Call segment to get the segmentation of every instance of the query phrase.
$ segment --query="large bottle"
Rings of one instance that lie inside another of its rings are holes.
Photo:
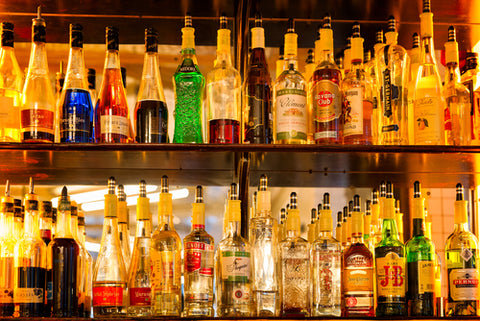
[[[92,101],[89,90],[84,58],[83,47],[83,27],[78,24],[70,24],[70,50],[66,74],[61,97],[58,104],[59,108],[59,125],[60,141],[70,143],[84,143],[93,142],[93,110]]]
[[[150,251],[152,266],[152,314],[155,316],[180,316],[182,303],[181,280],[181,255],[182,247],[181,240],[173,225],[172,202],[172,195],[169,191],[168,180],[168,176],[163,176],[161,180],[161,191],[158,206],[159,224],[152,236],[151,251]]]
[[[124,190],[124,185],[119,184],[117,188],[117,211],[119,239],[123,258],[124,259],[125,269],[127,272],[130,265],[131,258],[130,239],[128,220],[129,220],[128,215],[129,215],[128,210],[126,199],[126,194]]]
[[[243,142],[255,144],[269,144],[273,143],[273,126],[272,103],[272,95],[271,80],[266,58],[265,57],[265,37],[260,14],[257,13],[255,17],[255,27],[251,29],[251,50],[250,59],[244,85],[243,120]]]
[[[129,121],[128,116],[129,114],[125,90],[122,79],[119,54],[119,39],[118,28],[114,27],[106,27],[106,44],[107,46],[103,77],[95,109],[95,141],[98,143],[126,143],[129,138]]]
[[[168,112],[159,70],[158,61],[158,34],[154,28],[145,28],[145,52],[142,76],[135,109],[135,124],[136,134],[135,141],[139,143],[164,143],[168,142]]]
[[[478,262],[479,256],[478,241],[475,235],[470,232],[468,225],[468,201],[464,200],[464,194],[463,187],[460,183],[456,185],[456,194],[454,224],[454,231],[448,238],[446,242],[445,248],[448,282],[448,297],[446,311],[446,316],[480,316],[478,282],[479,284],[479,269]]]
[[[480,100],[480,93],[479,89],[480,83],[480,75],[478,65],[478,53],[474,52],[467,52],[465,60],[466,61],[465,68],[465,72],[461,76],[461,82],[466,86],[469,91],[470,95],[470,103],[471,111],[470,109],[471,125],[471,139],[473,144],[477,145],[479,140],[480,120],[480,108],[479,104]]]
[[[284,57],[286,68],[276,79],[274,87],[274,106],[273,110],[274,122],[274,139],[276,144],[303,144],[307,143],[307,125],[308,119],[307,100],[306,81],[302,74],[298,71],[297,60],[297,40],[298,36],[295,32],[294,23],[293,19],[289,19],[287,32],[285,35],[284,50]]]
[[[218,144],[225,144],[240,143],[241,139],[240,121],[241,115],[241,77],[237,70],[232,66],[230,52],[230,31],[227,27],[227,19],[225,15],[220,16],[220,28],[217,32],[217,52],[214,67],[207,75],[206,81],[207,85],[208,131],[208,139],[209,143]]]
[[[173,143],[203,143],[203,130],[202,126],[203,108],[203,99],[205,83],[205,79],[199,69],[195,52],[195,39],[194,34],[195,30],[192,26],[192,18],[188,13],[185,17],[185,25],[182,29],[182,60],[173,77],[173,82],[175,97],[175,123]]]
[[[56,103],[49,76],[46,49],[46,26],[45,21],[41,16],[40,7],[39,5],[38,10],[37,18],[32,19],[32,46],[26,79],[22,94],[21,117],[21,140],[24,142],[54,142],[54,124]]]

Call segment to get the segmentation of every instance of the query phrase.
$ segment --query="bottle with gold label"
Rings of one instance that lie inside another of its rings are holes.
[[[456,194],[454,224],[454,232],[448,237],[445,248],[448,282],[448,299],[446,309],[446,316],[479,316],[480,312],[479,305],[479,293],[478,289],[479,277],[478,257],[479,259],[478,241],[474,234],[469,231],[468,222],[468,201],[464,200],[463,187],[460,183],[456,185]]]

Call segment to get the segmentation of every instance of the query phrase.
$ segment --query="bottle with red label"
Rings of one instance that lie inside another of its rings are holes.
[[[214,239],[205,230],[205,205],[203,201],[203,193],[202,186],[196,186],[195,203],[192,204],[192,232],[184,238],[184,281],[184,316],[188,317],[199,316],[214,317],[213,302],[214,261]]]
[[[454,224],[454,232],[448,237],[445,248],[448,283],[448,299],[446,307],[446,316],[479,316],[480,312],[479,305],[479,275],[478,260],[479,256],[478,241],[475,235],[470,232],[468,222],[468,201],[464,200],[463,187],[460,183],[456,185],[456,194]]]

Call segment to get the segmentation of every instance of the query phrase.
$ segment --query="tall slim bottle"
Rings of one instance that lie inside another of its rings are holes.
[[[373,90],[372,125],[372,132],[373,144],[377,145],[380,144],[382,120],[383,115],[382,112],[381,96],[380,91],[380,85],[376,76],[376,59],[378,55],[378,50],[384,46],[384,34],[382,29],[378,29],[375,34],[375,43],[373,47],[371,60],[365,64],[365,71],[367,75],[367,79],[371,81]]]
[[[46,49],[46,26],[45,21],[41,16],[40,5],[38,8],[37,18],[32,19],[32,46],[26,79],[22,94],[21,117],[21,138],[22,142],[41,142],[54,143],[54,125],[56,103],[49,77]]]
[[[188,13],[185,17],[185,25],[182,29],[182,46],[181,55],[182,53],[181,63],[178,67],[173,77],[173,82],[175,97],[175,123],[173,143],[203,143],[203,130],[202,126],[203,108],[203,99],[205,83],[205,79],[199,69],[195,52],[195,39],[194,34],[195,30],[192,26],[192,18]]]
[[[307,106],[307,144],[314,144],[313,133],[313,123],[312,119],[313,115],[312,101],[310,97],[311,91],[309,87],[310,80],[315,70],[317,65],[314,58],[314,49],[309,49],[307,54],[307,58],[305,62],[305,69],[304,76],[306,84],[306,90],[307,96],[306,100]]]
[[[127,272],[130,265],[131,257],[130,242],[130,238],[128,222],[128,211],[126,199],[126,196],[123,185],[119,184],[117,188],[117,207],[118,229],[118,235],[123,258],[124,260],[125,269]]]
[[[79,236],[78,231],[79,233],[78,225],[79,221],[78,216],[78,205],[75,201],[71,201],[71,212],[70,227],[72,236],[79,248],[78,256],[77,261],[77,271],[81,271],[77,275],[77,284],[78,308],[77,312],[79,316],[83,315],[84,311],[86,294],[86,286],[85,282],[84,273],[87,274],[87,264],[86,260],[87,258],[83,250]]]
[[[414,117],[414,108],[413,99],[415,90],[416,80],[418,73],[418,71],[421,61],[420,36],[415,32],[412,37],[413,37],[412,49],[410,51],[410,79],[408,85],[408,90],[407,94],[408,100],[408,133],[409,145],[414,145],[414,127],[416,124]]]
[[[43,239],[47,246],[48,246],[50,242],[52,239],[52,203],[49,201],[42,201],[40,205],[39,216],[39,229],[41,238]]]
[[[307,229],[307,240],[310,242],[308,243],[312,243],[315,241],[316,237],[316,209],[312,207],[311,211],[310,224],[308,224]],[[281,228],[280,226],[284,224],[280,223],[279,225],[279,229]]]
[[[13,299],[14,283],[14,277],[15,273],[14,268],[14,261],[15,241],[13,225],[14,215],[14,199],[10,195],[10,185],[8,179],[6,182],[5,195],[1,198],[0,209],[0,275],[2,276],[0,279],[0,317],[12,317],[14,313],[14,303]]]
[[[93,270],[94,266],[93,263],[93,259],[86,247],[85,242],[86,233],[85,226],[85,218],[84,213],[79,207],[78,214],[78,237],[80,241],[80,249],[83,253],[85,259],[85,263],[83,271],[80,276],[83,278],[84,289],[83,290],[84,293],[83,302],[79,302],[81,306],[83,303],[83,316],[82,315],[82,311],[79,311],[79,316],[88,318],[91,316],[92,302],[92,284]]]
[[[479,88],[480,84],[480,75],[478,65],[478,53],[474,52],[467,52],[465,60],[465,72],[461,76],[461,81],[465,87],[466,86],[469,91],[470,95],[470,102],[471,132],[471,136],[472,144],[477,145],[479,141],[480,119],[480,105],[479,107],[480,99],[480,92]]]

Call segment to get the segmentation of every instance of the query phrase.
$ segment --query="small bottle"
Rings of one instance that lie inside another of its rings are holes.
[[[162,84],[158,62],[158,34],[156,30],[152,28],[145,28],[145,51],[142,75],[135,108],[135,120],[136,136],[135,141],[138,143],[168,143],[168,112]]]
[[[413,99],[415,90],[416,80],[418,73],[418,71],[421,61],[420,36],[415,32],[413,35],[413,41],[412,48],[410,51],[410,79],[408,85],[408,90],[407,94],[408,100],[408,133],[409,145],[414,145],[414,127],[416,124],[414,117],[414,110]]]
[[[52,235],[51,231],[52,227],[52,203],[49,201],[42,201],[40,206],[39,217],[39,229],[41,238],[42,238],[47,246],[49,245],[49,244],[52,239]]]
[[[78,212],[78,235],[80,250],[81,251],[85,261],[82,271],[82,280],[83,286],[82,291],[84,295],[79,302],[80,307],[79,316],[87,318],[91,317],[92,301],[92,287],[93,259],[86,247],[85,242],[86,233],[85,226],[85,218],[84,213],[79,207]]]
[[[478,53],[474,52],[467,52],[465,60],[465,72],[461,76],[461,81],[465,87],[469,90],[470,97],[471,133],[471,140],[473,145],[478,145],[479,140],[480,128],[480,116],[479,112],[480,92],[479,88],[480,86],[480,75],[478,65]]]
[[[88,87],[92,103],[93,106],[95,104],[97,100],[96,81],[96,70],[92,68],[88,68],[87,71],[87,75]]]
[[[195,30],[192,26],[192,18],[188,12],[185,18],[185,25],[182,29],[182,46],[181,55],[182,53],[181,63],[178,67],[173,77],[173,81],[175,96],[175,125],[173,143],[203,143],[203,132],[202,125],[203,107],[202,109],[205,80],[199,69],[195,52],[195,39],[194,34]]]
[[[123,258],[124,260],[125,269],[127,272],[130,265],[131,258],[130,241],[129,227],[128,220],[128,211],[126,199],[126,195],[124,190],[124,186],[120,184],[117,188],[117,206],[118,228],[118,235]]]
[[[214,239],[205,230],[205,204],[203,201],[203,190],[201,186],[196,187],[195,201],[192,205],[192,229],[190,234],[185,237],[183,241],[185,251],[184,280],[184,291],[185,295],[184,302],[184,309],[183,313],[185,317],[196,317],[200,316],[209,317],[214,317],[213,303],[214,259]]]
[[[276,61],[276,76],[275,78],[276,80],[285,69],[284,52],[284,45],[282,44],[279,48],[279,56],[277,60]]]

